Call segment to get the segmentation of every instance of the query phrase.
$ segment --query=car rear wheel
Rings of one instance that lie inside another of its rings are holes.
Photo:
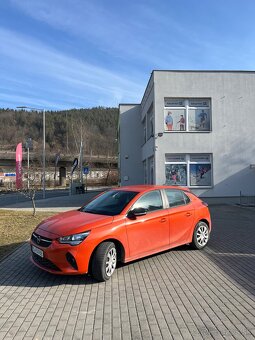
[[[203,249],[207,244],[208,243],[210,234],[208,225],[204,222],[200,221],[196,226],[194,231],[192,244],[193,248],[198,249]]]
[[[112,275],[113,274],[117,264],[117,251],[114,243],[112,242],[102,242],[97,248],[94,254],[92,262],[92,275],[96,280],[101,281],[105,281],[109,279]]]

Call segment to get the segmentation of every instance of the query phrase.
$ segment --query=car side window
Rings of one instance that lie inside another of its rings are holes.
[[[185,201],[186,204],[190,203],[191,200],[190,199],[183,191],[183,194]]]
[[[189,197],[180,190],[165,190],[168,199],[169,205],[170,207],[174,207],[184,205],[189,203],[190,201]]]
[[[161,209],[163,209],[163,203],[160,191],[156,190],[145,194],[138,199],[134,204],[132,208],[132,209],[143,208],[147,211],[149,212]]]

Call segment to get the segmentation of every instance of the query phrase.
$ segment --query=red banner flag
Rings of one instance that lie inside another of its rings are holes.
[[[22,143],[19,143],[16,148],[16,188],[18,189],[22,189]]]

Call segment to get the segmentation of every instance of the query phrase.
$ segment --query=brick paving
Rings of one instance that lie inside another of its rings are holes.
[[[185,246],[119,267],[110,281],[99,284],[89,277],[83,276],[72,277],[51,275],[36,268],[29,261],[29,245],[25,244],[0,263],[0,339],[133,339],[239,339],[255,339],[255,209],[230,206],[216,206],[211,208],[214,228],[209,246],[204,251],[195,251]]]

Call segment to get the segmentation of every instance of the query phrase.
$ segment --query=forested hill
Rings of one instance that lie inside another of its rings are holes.
[[[80,143],[82,139],[84,147],[84,152],[88,154],[115,155],[117,151],[117,145],[116,140],[117,136],[118,116],[118,108],[112,108],[96,107],[89,109],[74,109],[63,111],[46,111],[46,149],[51,152],[60,152],[66,154],[75,153],[79,153]],[[6,109],[0,109],[0,150],[11,151],[15,150],[17,143],[21,142],[25,143],[28,138],[32,138],[34,150],[40,150],[42,146],[43,130],[43,117],[42,112]]]

